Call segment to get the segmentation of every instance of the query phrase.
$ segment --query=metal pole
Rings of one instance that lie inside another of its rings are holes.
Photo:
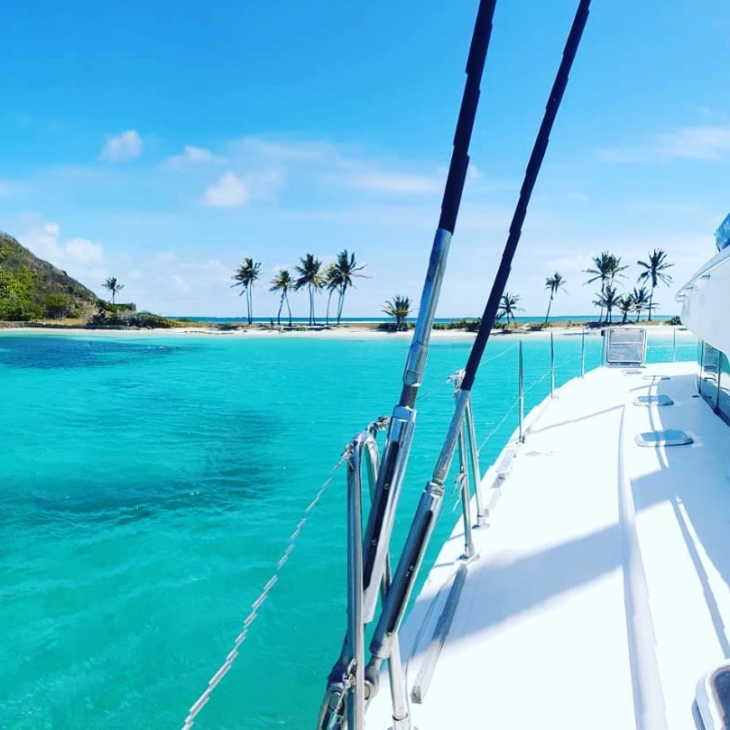
[[[475,496],[477,511],[477,525],[481,527],[486,524],[486,518],[481,489],[481,474],[479,462],[479,453],[476,438],[475,427],[472,407],[469,401],[465,414],[465,420],[470,448],[471,457],[472,477],[474,482]]]
[[[552,331],[550,334],[550,362],[551,384],[551,397],[555,399],[555,371],[554,348],[554,337]]]
[[[378,483],[365,534],[364,582],[365,592],[365,620],[370,621],[374,617],[378,592],[385,566],[385,556],[391,537],[397,506],[409,456],[416,416],[415,404],[425,366],[432,326],[446,264],[451,238],[454,232],[469,161],[468,151],[480,95],[480,85],[490,39],[496,0],[480,0],[466,67],[467,76],[453,143],[453,151],[441,206],[441,214],[432,249],[420,304],[418,317],[403,376],[403,386],[399,402],[394,409],[383,457],[383,467],[379,473]]]
[[[467,470],[467,456],[464,423],[462,420],[459,436],[458,443],[460,462],[459,474],[457,478],[461,483],[460,488],[462,504],[462,513],[464,528],[464,544],[465,542],[464,554],[466,558],[470,558],[474,556],[475,551],[472,536],[472,529],[470,505],[470,497],[469,478]]]
[[[519,343],[518,370],[518,389],[519,411],[519,442],[524,444],[525,436],[523,428],[524,416],[524,377],[523,354],[523,343],[521,339]]]
[[[585,374],[585,330],[582,331],[581,355],[581,378],[584,378]]]
[[[672,356],[672,362],[676,362],[676,328],[674,328],[673,331],[673,337]]]
[[[431,479],[424,489],[396,568],[392,584],[370,644],[371,659],[366,670],[367,681],[377,690],[377,680],[380,664],[390,653],[393,636],[398,629],[420,568],[443,499],[445,478],[452,460],[461,424],[478,368],[489,338],[499,304],[507,282],[513,258],[518,245],[529,202],[549,141],[549,137],[568,79],[569,72],[576,54],[589,12],[590,0],[580,0],[535,144],[533,148],[499,268],[485,308],[480,327],[470,353],[454,413]]]
[[[348,631],[349,658],[354,664],[351,671],[354,675],[354,679],[346,694],[347,721],[349,730],[363,730],[365,699],[364,654],[363,593],[362,586],[363,568],[362,519],[362,488],[360,468],[361,451],[355,441],[348,465]]]
[[[410,709],[408,696],[402,664],[398,635],[396,633],[393,637],[391,654],[388,659],[389,670],[388,674],[390,687],[392,707],[393,730],[411,730]],[[374,435],[365,441],[365,446],[369,457],[367,461],[369,489],[371,504],[374,496],[379,468],[379,455],[376,441]],[[381,585],[381,600],[384,602],[391,585],[391,570],[389,554],[386,552],[385,568]]]
[[[605,362],[606,343],[607,333],[608,330],[604,328],[601,331],[602,340],[601,355],[601,364],[602,366]]]
[[[704,375],[704,366],[705,344],[703,340],[700,341],[699,370],[699,374],[697,382],[697,390],[700,395],[702,394],[702,383]]]

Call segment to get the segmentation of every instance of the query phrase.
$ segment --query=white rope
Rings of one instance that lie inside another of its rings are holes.
[[[519,345],[519,343],[517,343],[508,348],[499,354],[481,360],[480,366],[484,364],[498,359],[504,356],[510,352],[516,349]]]
[[[242,630],[234,640],[232,648],[219,668],[211,678],[206,689],[191,706],[183,726],[182,730],[191,730],[197,716],[208,701],[212,692],[228,672],[237,656],[252,624],[258,615],[258,611],[279,579],[279,574],[289,558],[293,550],[310,513],[317,505],[331,484],[337,471],[348,458],[347,449],[333,469],[329,477],[324,483],[304,511],[302,518],[289,538],[287,546],[277,564],[274,573],[264,586],[256,600],[252,603],[250,612],[243,622]]]
[[[428,397],[445,386],[451,384],[455,380],[453,375],[426,392],[418,396],[416,400],[420,401]],[[518,344],[514,344],[502,352],[486,359],[482,360],[482,364],[496,360],[504,356],[518,347]]]
[[[421,401],[439,390],[452,382],[451,378],[443,381],[425,393],[418,396],[416,400]]]
[[[481,454],[482,449],[487,443],[496,433],[505,422],[519,402],[519,395],[513,402],[504,414],[502,418],[482,442],[478,448],[478,453]],[[551,370],[547,370],[541,377],[532,383],[524,391],[524,396],[547,378],[551,374]],[[578,355],[563,362],[555,365],[555,370],[557,375],[558,369],[570,364],[580,359],[582,355]]]

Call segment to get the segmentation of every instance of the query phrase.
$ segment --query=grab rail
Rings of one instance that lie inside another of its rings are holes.
[[[381,418],[356,435],[347,446],[346,459],[348,466],[347,484],[348,560],[347,588],[348,594],[347,631],[341,654],[330,672],[317,726],[318,730],[336,730],[346,727],[350,730],[363,730],[365,707],[370,696],[365,676],[364,645],[364,630],[368,621],[364,613],[364,578],[363,557],[362,466],[365,461],[371,504],[375,493],[380,465],[376,434],[388,426],[389,419]],[[409,708],[397,637],[389,661],[389,673],[393,715],[393,730],[410,730]],[[387,546],[385,552],[385,567],[381,587],[383,598],[390,587],[391,575]]]
[[[384,606],[395,597],[388,595],[391,587],[390,544],[367,545],[363,532],[363,464],[366,470],[371,504],[378,484],[380,465],[377,433],[390,425],[390,418],[381,418],[356,435],[349,443],[345,455],[348,471],[347,481],[348,543],[348,590],[347,631],[340,656],[330,671],[317,725],[317,730],[364,730],[366,708],[377,691],[383,662],[387,660],[394,730],[412,730],[409,700],[398,637],[398,626],[394,626],[387,638],[387,651],[374,652],[367,664],[364,654],[365,627],[374,619],[365,610],[366,591],[363,560],[365,548],[382,551],[385,556],[385,568],[379,591]],[[461,389],[465,371],[459,370],[426,394],[434,392],[448,383],[452,383],[458,418],[451,425],[457,430],[456,437],[458,465],[454,489],[460,501],[464,528],[464,550],[461,564],[466,567],[475,554],[473,530],[486,524],[487,510],[482,490],[482,478],[479,461],[481,450],[497,429],[493,429],[482,444],[477,444],[475,422],[470,394]],[[556,370],[579,360],[579,376],[585,376],[585,330],[581,334],[580,352],[567,360],[556,364],[554,341],[550,336],[550,360],[546,371],[526,388],[524,381],[524,361],[522,340],[514,346],[518,348],[518,396],[496,428],[504,423],[506,417],[517,407],[519,415],[518,442],[524,444],[529,429],[525,428],[524,404],[526,394],[549,378],[550,396],[557,397]],[[472,519],[472,497],[478,514]]]

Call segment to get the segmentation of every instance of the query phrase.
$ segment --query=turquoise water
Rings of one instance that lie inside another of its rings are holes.
[[[191,336],[58,336],[0,335],[0,531],[2,547],[0,573],[0,728],[175,728],[181,725],[189,707],[228,652],[249,607],[272,572],[303,509],[326,478],[348,438],[377,416],[392,412],[408,343],[401,340],[347,338],[340,340]],[[268,602],[263,606],[236,663],[196,722],[199,728],[302,728],[313,726],[328,670],[339,651],[345,620],[345,518],[343,471],[310,518]],[[416,441],[405,486],[401,514],[410,514],[431,470],[453,406],[450,386],[437,387],[467,359],[468,340],[434,342],[419,407]],[[473,396],[479,442],[492,434],[481,450],[483,468],[496,456],[516,425],[516,340],[502,337],[491,341]],[[524,341],[528,409],[549,393],[547,338]],[[555,338],[558,385],[577,374],[580,366],[580,335]],[[671,356],[671,339],[651,339],[650,360]],[[448,506],[437,528],[436,543],[450,531],[459,514]],[[596,367],[600,357],[600,337],[587,337],[587,368]],[[678,359],[693,359],[695,343],[679,341]],[[402,517],[395,540],[402,540],[408,521]]]

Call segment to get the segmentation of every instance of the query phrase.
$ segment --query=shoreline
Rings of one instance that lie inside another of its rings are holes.
[[[414,330],[403,332],[390,332],[355,326],[315,330],[243,329],[230,330],[206,327],[153,328],[149,329],[109,328],[88,329],[83,327],[63,326],[20,326],[0,327],[0,337],[12,334],[50,336],[54,335],[132,337],[154,337],[215,336],[230,338],[268,338],[277,337],[299,339],[316,339],[331,340],[355,338],[373,340],[392,339],[402,341],[410,340]],[[492,330],[491,335],[499,339],[543,339],[551,335],[577,337],[584,331],[588,337],[601,337],[602,328],[561,327],[557,326],[538,331],[523,329],[506,332],[498,329]],[[675,332],[682,337],[696,337],[682,325],[644,325],[640,323],[626,325],[622,327],[647,329],[648,337]],[[474,340],[477,333],[462,330],[450,330],[436,329],[431,332],[431,340]]]

